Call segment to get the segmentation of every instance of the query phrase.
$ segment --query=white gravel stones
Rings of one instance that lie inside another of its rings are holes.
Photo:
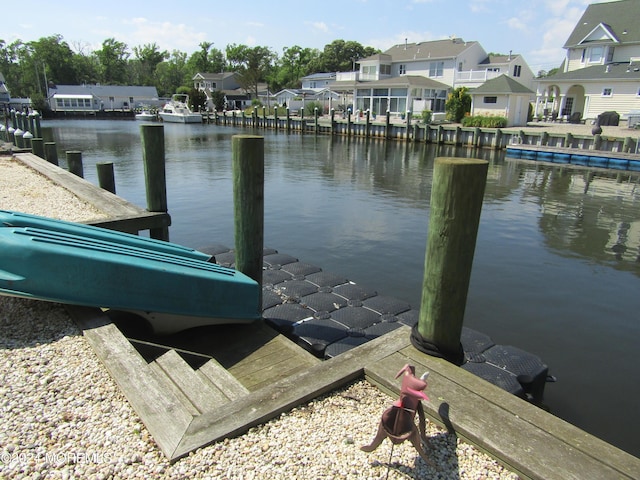
[[[359,447],[370,442],[375,434],[381,413],[393,400],[365,381],[361,381],[297,408],[236,438],[225,440],[203,448],[172,464],[164,457],[143,425],[63,308],[57,304],[0,296],[0,467],[0,478],[59,479],[86,478],[92,479],[115,478],[281,479],[303,478],[325,479],[378,479],[382,478],[397,479],[517,479],[516,475],[505,470],[490,458],[429,423],[432,446],[431,454],[438,467],[437,471],[423,463],[409,442],[393,447],[387,439],[373,454],[362,452]]]

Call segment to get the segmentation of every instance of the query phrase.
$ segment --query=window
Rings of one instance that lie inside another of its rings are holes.
[[[429,77],[439,77],[443,76],[444,64],[443,60],[438,62],[430,62],[429,73]]]
[[[592,47],[590,52],[589,59],[589,63],[600,63],[602,59],[603,55],[603,48],[602,46],[598,46],[596,47]]]
[[[586,53],[586,49],[582,49],[581,56],[581,63],[585,63]]]
[[[602,92],[602,96],[605,97],[611,97],[612,95],[612,88],[604,88]]]
[[[391,65],[380,65],[380,73],[384,75],[390,75],[391,73]]]
[[[520,77],[521,73],[521,65],[514,65],[514,69],[513,76],[516,77]]]
[[[483,100],[483,103],[488,104],[496,104],[497,102],[497,96],[485,96]]]
[[[613,58],[615,50],[615,47],[612,47],[612,46],[608,48],[607,53],[607,57],[606,62],[609,63],[613,62]]]
[[[463,70],[463,62],[459,62],[458,67],[458,72],[462,72]]]
[[[399,75],[403,75],[406,74],[406,65],[404,64],[400,64],[399,67]]]

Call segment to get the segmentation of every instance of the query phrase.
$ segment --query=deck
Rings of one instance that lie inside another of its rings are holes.
[[[429,393],[431,400],[424,405],[428,417],[489,454],[525,479],[640,479],[640,460],[458,367],[419,352],[410,345],[410,328],[405,325],[326,360],[320,360],[260,320],[248,326],[205,327],[166,338],[151,338],[145,334],[143,325],[107,314],[99,308],[70,306],[68,310],[163,452],[169,459],[177,459],[200,447],[225,438],[239,435],[293,407],[363,377],[395,397],[400,387],[394,375],[404,363],[413,363],[419,371],[430,370]],[[89,201],[110,202],[118,216],[110,225],[132,231],[144,230],[152,222],[168,222],[165,216],[154,218],[146,212],[83,181],[71,179],[58,167],[38,165],[38,171]],[[27,164],[43,162],[21,154],[16,157]]]

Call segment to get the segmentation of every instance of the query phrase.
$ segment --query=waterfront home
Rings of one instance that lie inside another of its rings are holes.
[[[305,105],[311,102],[319,103],[322,107],[322,113],[328,113],[331,108],[339,108],[342,106],[341,97],[339,93],[333,91],[328,88],[318,88],[314,89],[284,89],[272,96],[272,98],[277,105],[281,105],[289,108],[292,113],[305,108]]]
[[[472,102],[470,115],[498,116],[507,118],[507,127],[518,126],[527,126],[528,108],[530,104],[530,100],[534,92],[530,89],[506,75],[502,75],[498,77],[488,81],[471,92]]]
[[[434,112],[434,119],[444,118],[446,97],[450,90],[462,86],[472,89],[478,87],[487,81],[502,75],[507,75],[527,87],[533,81],[533,73],[521,55],[488,55],[479,42],[475,41],[468,42],[453,36],[448,39],[425,42],[397,44],[384,52],[357,61],[359,69],[353,72],[338,72],[330,88],[353,100],[355,110],[370,109],[375,114],[385,114],[387,109],[393,114],[402,115],[409,111],[418,114],[426,109]]]
[[[157,93],[156,87],[148,86],[138,86],[96,85],[87,84],[79,85],[55,85],[51,84],[48,89],[48,102],[52,111],[61,113],[86,114],[94,114],[101,111],[131,111],[142,105],[154,107],[159,107],[161,103]]]
[[[242,86],[238,72],[228,72],[214,73],[198,72],[193,78],[194,88],[204,93],[207,98],[207,107],[210,111],[214,109],[212,94],[217,91],[223,93],[225,97],[225,109],[232,110],[245,108],[251,100],[251,96]]]
[[[308,75],[301,78],[301,88],[304,90],[309,90],[320,91],[328,88],[331,82],[335,81],[336,77],[336,72],[321,72]]]
[[[640,8],[640,0],[623,0],[615,2],[590,4],[587,8],[563,46],[567,52],[560,73],[539,79],[536,95],[535,114],[569,119],[573,115],[580,116],[584,119],[595,119],[600,114],[606,111],[615,111],[623,118],[627,118],[630,111],[640,109]]]

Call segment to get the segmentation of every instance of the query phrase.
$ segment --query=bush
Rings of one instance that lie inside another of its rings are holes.
[[[321,103],[316,101],[311,101],[313,102],[306,103],[305,106],[304,111],[306,116],[313,116],[316,107],[318,110],[319,115],[322,115],[323,111],[323,107]]]
[[[467,116],[462,119],[462,125],[465,127],[494,128],[503,128],[507,126],[507,118],[498,116],[489,116],[477,115],[475,116]]]
[[[464,116],[471,110],[471,96],[467,93],[468,89],[465,87],[459,87],[449,94],[448,98],[445,104],[446,118],[449,120],[457,123],[461,121]]]
[[[428,110],[423,110],[421,115],[422,119],[423,124],[427,124],[431,123],[432,115],[432,111]]]

